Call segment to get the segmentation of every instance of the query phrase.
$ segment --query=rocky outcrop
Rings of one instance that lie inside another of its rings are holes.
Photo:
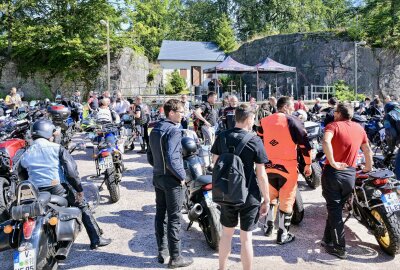
[[[16,86],[19,90],[24,92],[26,99],[54,98],[57,93],[69,96],[73,91],[78,90],[84,93],[91,91],[96,91],[101,92],[107,90],[107,64],[105,63],[94,73],[98,75],[87,79],[93,87],[89,90],[86,82],[76,81],[72,81],[65,79],[65,74],[59,74],[55,76],[45,73],[36,73],[24,78],[18,71],[17,65],[12,62],[6,62],[4,58],[0,60],[0,95],[5,96],[11,87]],[[125,96],[134,96],[140,94],[150,94],[156,89],[147,87],[147,78],[149,73],[150,65],[148,59],[144,56],[135,52],[130,48],[124,48],[120,53],[111,59],[111,70],[110,74],[111,82],[111,91],[121,90]]]
[[[269,57],[283,64],[296,67],[298,72],[298,86],[299,94],[304,94],[304,86],[319,85],[331,85],[338,80],[343,80],[354,87],[355,78],[354,65],[354,42],[338,36],[332,33],[309,33],[307,34],[298,34],[280,35],[267,37],[244,44],[231,55],[236,60],[247,65],[254,65]],[[371,48],[367,46],[358,48],[358,91],[368,95],[379,94],[400,94],[400,54],[394,51],[382,49]],[[261,79],[268,84],[281,86],[284,92],[290,89],[291,82],[295,81],[295,75],[286,73],[278,74],[261,75]],[[254,86],[254,76],[245,76],[245,80],[248,86]]]

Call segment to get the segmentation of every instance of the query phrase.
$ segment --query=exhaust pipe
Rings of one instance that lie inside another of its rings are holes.
[[[66,247],[62,246],[57,252],[55,256],[56,259],[62,261],[66,259],[70,251],[70,249],[72,245],[73,242],[72,241],[68,243]]]
[[[194,221],[198,219],[198,218],[203,212],[203,207],[198,203],[196,203],[190,210],[188,214],[188,216],[190,221]]]

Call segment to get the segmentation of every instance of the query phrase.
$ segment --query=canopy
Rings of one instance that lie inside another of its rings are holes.
[[[206,69],[202,72],[207,73],[236,73],[253,72],[257,72],[256,67],[248,66],[240,63],[236,61],[230,56],[228,56],[225,60],[216,66],[212,68]]]
[[[296,72],[296,67],[292,67],[290,66],[284,65],[275,61],[270,58],[266,58],[263,62],[260,63],[255,66],[258,72],[261,73],[270,73],[289,72]]]

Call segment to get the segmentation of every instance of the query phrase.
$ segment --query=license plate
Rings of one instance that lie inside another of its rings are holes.
[[[108,156],[104,158],[99,158],[99,169],[102,170],[108,169],[113,167],[113,161],[111,156]]]
[[[210,191],[205,191],[203,192],[206,202],[207,206],[209,206],[209,207],[213,204],[212,197],[212,192]]]
[[[14,253],[14,270],[36,270],[36,265],[35,250],[31,249],[30,250],[20,251],[22,252],[16,251]]]
[[[400,210],[400,201],[398,196],[396,192],[392,192],[392,193],[382,195],[381,198],[383,202],[387,212],[395,212]]]

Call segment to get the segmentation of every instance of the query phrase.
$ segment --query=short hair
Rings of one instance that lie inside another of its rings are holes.
[[[350,120],[352,119],[354,114],[354,110],[351,104],[347,103],[339,103],[337,106],[336,111],[341,114],[341,116],[343,119]]]
[[[331,105],[336,105],[337,103],[337,99],[335,97],[331,97],[328,101],[328,104]]]
[[[291,97],[285,96],[283,96],[279,98],[277,102],[277,109],[279,110],[283,108],[284,106],[288,105],[292,102]]]
[[[181,101],[177,99],[169,99],[169,100],[165,102],[163,106],[164,112],[166,117],[168,117],[170,112],[172,111],[176,111],[181,108],[183,108],[183,105]]]
[[[320,102],[321,100],[321,98],[317,97],[315,100]]]
[[[241,123],[245,122],[245,121],[251,117],[254,117],[254,113],[249,105],[245,104],[242,104],[236,108],[235,113],[235,118],[236,122]]]
[[[216,93],[212,91],[210,91],[207,96],[207,98],[210,98],[212,96],[216,96]]]
[[[372,100],[368,97],[367,97],[363,100],[366,101],[370,101]]]
[[[110,99],[105,97],[104,96],[101,100],[102,105],[106,106],[110,103]]]

